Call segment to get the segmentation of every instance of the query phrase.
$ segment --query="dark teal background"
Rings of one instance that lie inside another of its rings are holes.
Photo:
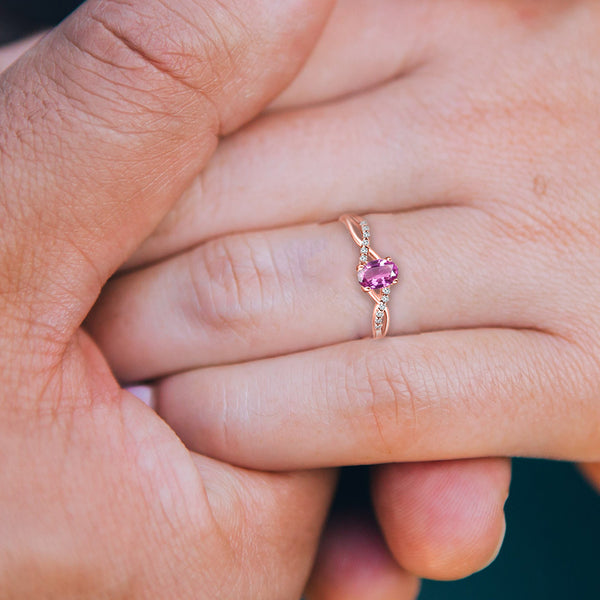
[[[507,531],[503,547],[496,561],[483,571],[459,582],[424,582],[419,600],[600,600],[600,496],[586,482],[575,467],[569,464],[537,460],[513,460],[513,475],[510,495],[506,505]],[[361,514],[369,510],[369,469],[365,467],[343,468],[339,489],[334,502],[336,511]]]
[[[507,532],[503,548],[496,562],[486,570],[460,582],[424,582],[420,600],[600,600],[600,496],[593,491],[571,465],[544,461],[516,460],[510,496],[506,506]]]

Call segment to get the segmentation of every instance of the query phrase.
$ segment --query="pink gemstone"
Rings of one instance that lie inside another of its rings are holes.
[[[398,276],[398,266],[393,262],[386,259],[379,259],[367,263],[358,270],[358,281],[363,288],[372,289],[378,289],[391,286],[397,280]]]

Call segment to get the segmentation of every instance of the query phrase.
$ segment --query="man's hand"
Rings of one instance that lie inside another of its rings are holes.
[[[324,0],[285,0],[257,2],[180,0],[176,2],[100,0],[89,2],[0,77],[0,411],[0,597],[13,599],[184,598],[286,599],[299,596],[307,577],[332,488],[332,473],[261,474],[233,468],[189,452],[164,422],[132,395],[121,390],[97,348],[80,328],[102,285],[155,225],[207,161],[222,134],[234,130],[263,108],[297,71],[325,21],[331,3]]]

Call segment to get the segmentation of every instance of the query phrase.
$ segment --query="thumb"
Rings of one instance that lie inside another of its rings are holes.
[[[150,231],[206,163],[220,136],[242,125],[264,107],[292,79],[319,35],[333,0],[171,0],[90,0],[0,76],[0,274],[0,303],[20,315],[71,335],[91,307],[102,284]]]

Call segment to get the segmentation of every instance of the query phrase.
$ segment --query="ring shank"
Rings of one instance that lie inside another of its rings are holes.
[[[382,289],[376,290],[363,287],[363,291],[367,292],[375,303],[372,319],[372,337],[376,339],[381,338],[386,336],[389,328],[389,311],[387,305],[389,298],[389,289],[385,295]],[[368,226],[365,219],[353,214],[344,214],[339,219],[345,226],[348,230],[354,242],[360,247],[365,247],[363,244],[368,243],[368,251],[366,255],[370,261],[381,260],[381,257],[370,247],[369,238],[365,238],[363,227],[368,231]],[[364,264],[359,263],[357,267],[357,271],[364,267]]]

